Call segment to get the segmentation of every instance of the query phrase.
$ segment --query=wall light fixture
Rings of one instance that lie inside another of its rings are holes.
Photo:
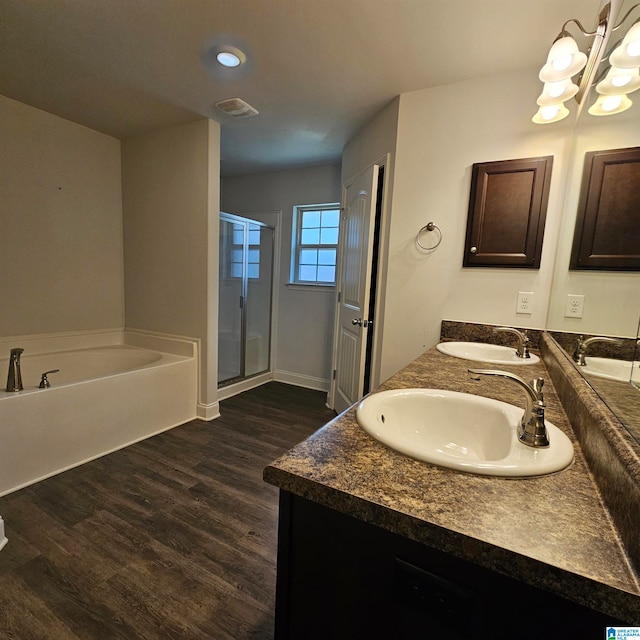
[[[611,53],[607,55],[607,45],[613,32],[624,26],[627,19],[640,5],[633,5],[618,23],[614,24],[623,0],[604,0],[601,6],[595,29],[588,32],[577,19],[572,18],[566,21],[550,50],[545,64],[538,75],[545,86],[537,101],[539,109],[532,119],[536,124],[548,124],[564,119],[570,112],[565,103],[574,97],[578,105],[577,116],[581,113],[593,85],[598,96],[595,102],[588,110],[589,114],[599,116],[615,114],[628,109],[633,103],[626,95],[640,88],[640,19],[633,24],[620,43],[616,43]],[[580,50],[576,41],[567,28],[571,22],[579,28],[582,37],[586,38],[585,53]]]

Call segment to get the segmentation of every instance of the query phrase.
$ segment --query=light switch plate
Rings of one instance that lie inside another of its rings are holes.
[[[569,294],[567,296],[565,307],[565,317],[574,318],[583,318],[585,295]]]
[[[516,311],[516,313],[520,314],[524,314],[531,315],[533,311],[534,292],[518,292]]]

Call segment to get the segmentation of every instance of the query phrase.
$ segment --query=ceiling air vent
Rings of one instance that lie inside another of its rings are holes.
[[[255,116],[260,112],[256,109],[240,98],[231,98],[229,99],[223,100],[215,104],[215,106],[230,116],[237,118],[243,118]]]

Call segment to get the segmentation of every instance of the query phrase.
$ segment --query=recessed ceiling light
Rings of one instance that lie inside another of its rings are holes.
[[[204,45],[201,55],[202,62],[212,77],[218,82],[237,82],[250,76],[253,72],[252,57],[248,46],[230,34],[220,34],[215,36]]]
[[[228,51],[222,51],[217,54],[216,59],[222,66],[230,68],[236,67],[240,65],[242,61],[239,56],[232,52]]]
[[[215,53],[215,58],[219,64],[226,68],[236,68],[246,62],[247,58],[244,52],[239,48],[226,44],[216,45],[211,53]]]

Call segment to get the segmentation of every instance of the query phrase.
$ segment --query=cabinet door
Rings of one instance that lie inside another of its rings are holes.
[[[466,238],[463,267],[502,267],[539,268],[548,200],[553,156],[473,164]]]
[[[573,244],[570,269],[640,271],[640,226],[637,213],[640,209],[640,147],[632,148],[590,152],[585,155],[585,162]]]
[[[281,491],[274,640],[427,640],[445,638],[449,640],[557,640],[600,637],[606,626],[625,626],[625,623],[553,594],[493,571],[490,546],[486,544],[487,556],[479,552],[478,561],[488,563],[488,568],[479,565],[291,494]],[[540,563],[537,581],[550,584],[563,579],[553,568]],[[416,524],[415,532],[430,537],[427,531]]]

